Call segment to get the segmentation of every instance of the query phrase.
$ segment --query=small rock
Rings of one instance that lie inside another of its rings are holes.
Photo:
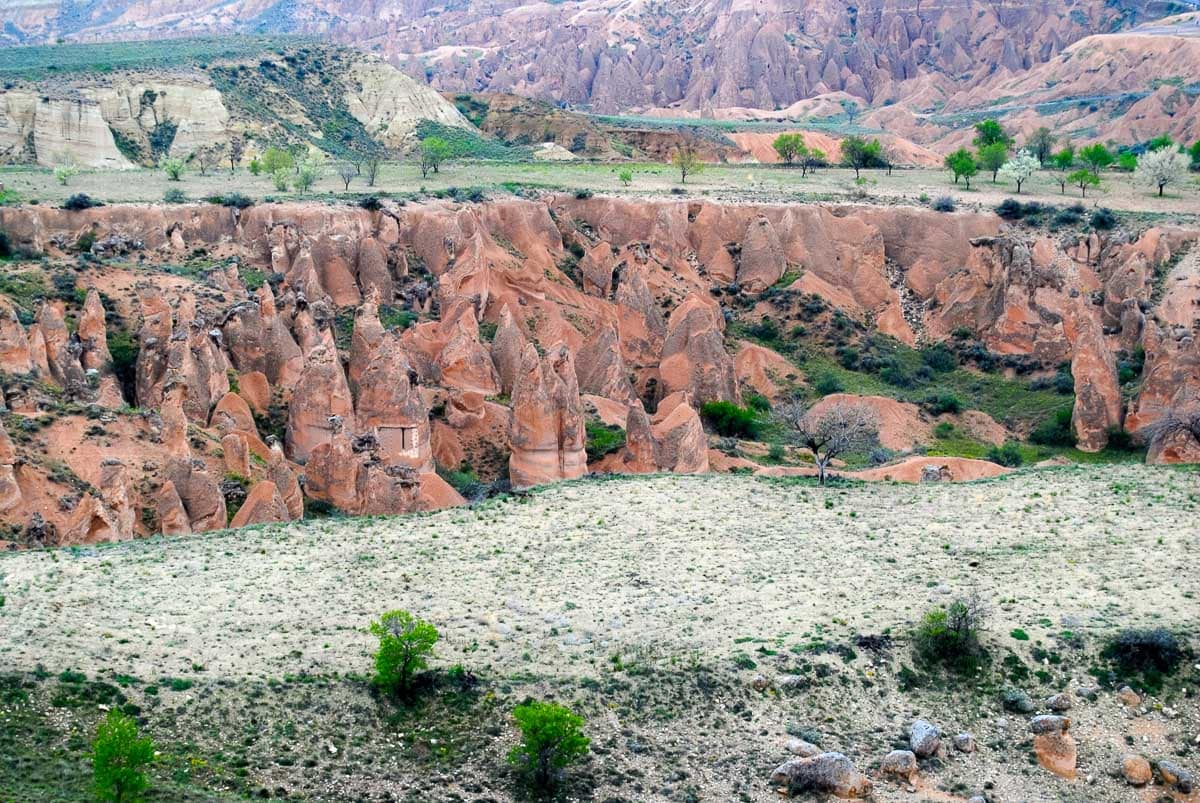
[[[1075,691],[1078,696],[1094,703],[1098,699],[1099,691],[1096,687],[1088,686],[1078,686]]]
[[[968,799],[967,803],[988,803],[987,799],[982,796],[974,796]]]
[[[758,691],[764,691],[769,687],[770,683],[768,679],[763,674],[756,674],[751,681],[751,686]]]
[[[1070,724],[1070,720],[1064,717],[1053,715],[1041,715],[1033,718],[1030,722],[1029,729],[1033,734],[1052,734],[1065,733],[1069,728]]]
[[[912,723],[909,729],[909,742],[912,752],[919,758],[927,758],[937,753],[941,746],[939,729],[927,721],[918,719]]]
[[[1073,704],[1072,699],[1069,693],[1059,693],[1050,697],[1045,701],[1046,705],[1050,710],[1062,712],[1070,710]]]
[[[964,732],[958,734],[953,737],[953,742],[954,746],[959,752],[968,753],[976,752],[979,749],[976,741],[972,734]]]
[[[851,760],[841,753],[829,752],[806,758],[792,759],[777,767],[771,776],[771,782],[786,787],[788,794],[792,795],[802,792],[822,792],[845,798],[866,798],[871,790],[871,781],[855,768]]]
[[[1122,760],[1121,772],[1128,784],[1136,786],[1144,786],[1152,780],[1152,770],[1148,760],[1136,754],[1126,754]]]
[[[808,684],[807,680],[803,675],[786,674],[779,676],[776,684],[781,688],[801,688]]]
[[[1133,690],[1128,686],[1123,686],[1116,694],[1118,700],[1124,705],[1128,707],[1135,707],[1141,704],[1141,697]]]
[[[893,750],[882,759],[879,769],[881,774],[885,776],[891,776],[909,781],[917,774],[918,770],[917,758],[913,751],[905,750]]]
[[[1186,795],[1191,793],[1195,787],[1195,783],[1191,773],[1173,762],[1164,760],[1157,763],[1159,773],[1165,785],[1173,786],[1180,792]]]
[[[1075,741],[1069,733],[1063,732],[1051,732],[1034,735],[1034,751],[1039,765],[1051,772],[1064,778],[1074,779],[1076,771],[1077,751]]]
[[[811,757],[819,754],[822,752],[820,748],[807,741],[797,738],[788,739],[787,746],[788,752],[803,757]]]

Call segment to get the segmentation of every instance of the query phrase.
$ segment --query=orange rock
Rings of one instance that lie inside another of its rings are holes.
[[[629,377],[629,372],[622,357],[618,333],[614,324],[600,326],[587,340],[578,355],[577,366],[580,390],[584,393],[603,397],[626,404],[633,402],[635,395]]]
[[[1061,777],[1074,780],[1076,773],[1077,750],[1074,738],[1066,731],[1059,733],[1049,733],[1039,734],[1034,737],[1034,749],[1038,763],[1044,768]]]
[[[289,512],[280,495],[275,483],[268,479],[255,484],[248,493],[241,506],[231,521],[229,527],[236,528],[249,525],[287,521],[291,518]]]
[[[528,342],[527,338],[515,319],[508,305],[504,305],[501,310],[496,332],[491,345],[490,352],[499,380],[501,392],[507,395],[512,394],[516,378],[520,371],[522,355]]]
[[[454,389],[477,391],[486,395],[497,395],[500,391],[500,384],[492,358],[480,342],[478,326],[473,308],[468,304],[462,304],[452,318],[443,324],[443,330],[448,333],[447,342],[435,361],[436,374],[441,384]]]
[[[156,511],[161,533],[165,535],[186,535],[192,532],[189,519],[186,511],[173,483],[169,480],[163,482],[155,498]]]
[[[238,376],[238,393],[254,411],[261,414],[268,411],[271,401],[271,387],[265,374],[260,371],[251,371]]]
[[[794,382],[799,378],[800,372],[788,359],[767,348],[755,344],[743,343],[735,356],[735,371],[738,382],[748,385],[756,392],[772,400],[780,398],[782,391],[781,385]]]
[[[303,373],[295,389],[289,406],[286,439],[287,450],[293,459],[303,465],[317,446],[330,441],[334,434],[344,428],[354,429],[354,411],[349,386],[335,352],[323,345],[319,345],[308,355]]]
[[[34,365],[31,359],[29,343],[25,330],[18,318],[16,309],[6,297],[0,295],[0,372],[16,375],[26,374],[33,370]]]
[[[838,393],[824,397],[812,407],[813,414],[819,416],[831,407],[839,404],[866,407],[873,413],[878,423],[880,444],[894,450],[909,450],[915,445],[928,443],[932,438],[932,426],[921,418],[920,409],[914,404],[879,396],[862,396]]]
[[[509,464],[510,479],[514,488],[523,488],[563,479],[577,478],[586,472],[585,425],[578,385],[570,352],[561,344],[550,349],[542,359],[531,343],[524,351],[520,373],[516,379],[512,397],[513,417],[510,431],[511,453]]]
[[[771,223],[766,217],[760,217],[747,224],[741,243],[741,250],[736,275],[736,281],[746,292],[760,292],[773,285],[783,276],[787,267],[785,255],[779,237]]]
[[[672,312],[659,366],[663,396],[679,391],[688,391],[698,404],[709,401],[728,401],[740,403],[740,397],[732,361],[724,349],[723,324],[719,312],[713,304],[704,300],[697,294],[692,294]]]

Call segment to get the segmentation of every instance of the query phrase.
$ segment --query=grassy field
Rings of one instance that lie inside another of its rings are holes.
[[[970,190],[954,185],[947,172],[929,169],[899,169],[889,176],[883,171],[863,171],[865,185],[855,185],[853,170],[833,167],[803,178],[799,170],[759,165],[714,165],[682,184],[670,165],[651,163],[633,164],[460,160],[443,165],[440,172],[423,177],[415,162],[386,163],[374,189],[357,177],[350,184],[351,193],[417,194],[474,187],[490,191],[551,190],[586,191],[646,198],[680,193],[717,200],[777,202],[830,201],[859,201],[889,203],[921,203],[940,196],[951,196],[962,208],[989,208],[1014,195],[1007,185],[976,182]],[[0,181],[21,200],[56,203],[73,193],[83,192],[108,202],[160,202],[168,189],[179,189],[193,198],[236,191],[257,199],[268,197],[293,197],[275,190],[269,177],[219,171],[204,177],[195,172],[186,173],[182,182],[169,182],[161,171],[150,169],[127,171],[83,171],[62,187],[48,169],[25,167],[0,168]],[[1200,214],[1200,177],[1190,176],[1187,184],[1160,198],[1133,184],[1130,174],[1106,173],[1103,187],[1080,200],[1078,192],[1062,195],[1049,172],[1036,176],[1019,198],[1061,205],[1078,203],[1140,213],[1149,222],[1161,219],[1193,219]],[[330,195],[344,192],[344,186],[330,163],[312,193]],[[629,169],[633,177],[628,187],[620,180],[621,169]]]
[[[1025,722],[1001,708],[1001,690],[1015,686],[1035,699],[1088,685],[1103,689],[1095,703],[1078,696],[1071,717],[1089,802],[1130,801],[1129,788],[1104,772],[1136,736],[1138,751],[1196,766],[1186,744],[1200,728],[1200,711],[1182,690],[1200,682],[1190,663],[1159,685],[1140,716],[1127,715],[1110,690],[1125,681],[1098,653],[1118,628],[1154,625],[1194,639],[1197,577],[1190,569],[1200,491],[1195,472],[1138,466],[1042,470],[960,485],[841,484],[821,490],[809,481],[713,475],[580,480],[463,509],[397,518],[310,521],[180,538],[0,555],[0,789],[20,801],[83,799],[89,779],[86,749],[103,705],[134,713],[162,753],[152,772],[157,800],[221,800],[252,795],[287,799],[441,801],[520,799],[503,757],[515,739],[510,708],[528,697],[559,700],[584,714],[593,757],[573,773],[568,797],[601,801],[774,801],[767,779],[791,733],[846,753],[864,770],[888,752],[913,716],[927,717],[949,734],[971,730],[982,748],[925,766],[918,783],[934,800],[979,793],[987,780],[998,800],[1079,801],[1080,787],[1031,766]],[[371,618],[398,606],[431,620],[442,633],[433,667],[414,703],[401,704],[371,690]],[[976,674],[960,677],[914,660],[909,635],[925,610],[976,591],[989,609],[983,637],[988,659]],[[878,801],[912,800],[901,785],[880,781]],[[455,664],[474,674],[474,682],[454,681]]]

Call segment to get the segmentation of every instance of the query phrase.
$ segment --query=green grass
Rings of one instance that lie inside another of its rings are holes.
[[[476,131],[452,126],[448,126],[429,120],[424,120],[417,124],[416,134],[422,140],[432,137],[438,137],[450,144],[451,158],[502,161],[518,161],[532,158],[532,149],[524,146],[511,146],[500,141],[482,135]]]
[[[184,66],[202,66],[215,61],[252,58],[271,50],[279,50],[316,41],[306,37],[288,36],[223,36],[214,37],[85,44],[64,44],[0,48],[0,77],[7,79],[40,80],[52,76],[85,73],[110,73],[118,70],[178,68]]]

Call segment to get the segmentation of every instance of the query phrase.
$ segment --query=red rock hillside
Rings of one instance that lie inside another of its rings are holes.
[[[1112,427],[1140,428],[1200,392],[1200,349],[1194,338],[1200,293],[1196,253],[1180,260],[1199,233],[1176,228],[1070,236],[1010,227],[991,214],[941,214],[918,208],[820,205],[766,206],[551,196],[539,201],[510,198],[477,204],[434,202],[365,209],[350,205],[264,204],[241,210],[214,205],[114,206],[72,212],[40,206],[0,208],[0,225],[15,248],[45,254],[60,267],[53,292],[0,298],[0,353],[5,427],[0,430],[0,516],[17,544],[75,544],[284,521],[321,508],[368,515],[428,510],[464,501],[436,471],[471,470],[485,483],[507,477],[516,488],[584,475],[590,468],[628,472],[709,470],[708,443],[697,410],[705,401],[740,401],[751,391],[774,395],[803,380],[778,353],[731,339],[726,322],[753,319],[765,306],[820,298],[844,315],[910,344],[942,340],[968,329],[996,354],[1073,368],[1076,430],[1082,449],[1100,449]],[[625,445],[588,465],[585,427],[592,414],[626,429]],[[1139,394],[1123,397],[1115,354],[1145,348],[1145,378]],[[62,260],[87,243],[77,262]]]

